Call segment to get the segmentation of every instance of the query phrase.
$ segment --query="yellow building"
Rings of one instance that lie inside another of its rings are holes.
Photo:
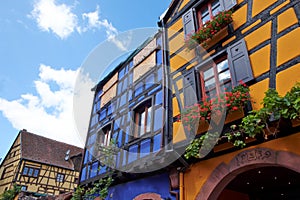
[[[223,120],[220,137],[226,137],[225,132],[234,124],[240,124],[249,111],[261,109],[265,92],[270,88],[275,88],[282,97],[300,80],[300,5],[299,1],[285,0],[174,0],[158,24],[166,31],[168,50],[169,76],[172,87],[173,135],[174,149],[181,149],[186,147],[193,137],[199,138],[207,132],[201,129],[215,129],[212,120],[203,120],[196,129],[195,134],[188,130],[179,119],[183,120],[183,114],[187,107],[217,99],[221,99],[223,94],[240,85],[241,81],[249,85],[251,101],[246,105],[237,118],[232,118],[230,111],[218,120]],[[199,158],[187,160],[190,165],[186,170],[180,172],[180,182],[179,187],[181,200],[204,199],[299,199],[300,174],[300,138],[299,127],[293,127],[288,121],[286,126],[277,126],[272,134],[266,134],[261,138],[246,138],[246,146],[241,149],[224,140],[213,146]],[[211,122],[209,126],[204,124]]]
[[[0,166],[0,194],[7,190],[12,188],[14,184],[21,186],[21,190],[27,194],[39,196],[44,195],[56,195],[72,191],[77,187],[78,180],[81,161],[82,159],[82,149],[71,145],[53,140],[28,132],[24,129],[19,132],[19,133],[9,151]]]

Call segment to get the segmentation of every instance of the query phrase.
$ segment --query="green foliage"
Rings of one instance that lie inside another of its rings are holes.
[[[298,82],[287,94],[283,97],[282,102],[283,105],[280,110],[281,112],[282,117],[290,119],[294,119],[299,118],[300,114],[300,83]]]
[[[84,197],[85,192],[84,188],[83,188],[79,186],[75,189],[77,190],[74,192],[72,197],[71,200],[83,200],[83,195]]]
[[[277,135],[281,118],[292,120],[293,119],[300,119],[300,83],[298,83],[289,90],[284,97],[281,97],[275,89],[270,89],[265,92],[265,96],[262,103],[264,107],[256,111],[252,111],[248,113],[248,115],[243,118],[240,124],[236,125],[232,125],[229,132],[225,133],[220,139],[225,138],[235,146],[242,148],[246,146],[245,139],[249,137],[254,138],[260,135],[267,139],[269,134]],[[202,147],[206,145],[207,141],[204,139],[209,136],[206,134],[198,138],[194,139],[191,143],[186,149],[185,157],[188,159],[191,157],[200,158],[202,155],[198,152]],[[274,126],[272,130],[270,128],[271,121],[275,122]],[[244,93],[245,94],[249,93],[249,88],[245,88]],[[230,97],[231,93],[228,93],[227,97]],[[244,88],[236,88],[240,90]],[[226,98],[227,102],[230,98]]]
[[[8,190],[7,190],[0,196],[0,200],[13,200],[17,194],[21,191],[21,186],[14,185],[12,189]]]

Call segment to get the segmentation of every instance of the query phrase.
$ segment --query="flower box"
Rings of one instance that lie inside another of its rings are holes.
[[[209,128],[209,123],[205,120],[201,120],[200,119],[199,124],[197,131],[197,134],[199,134],[207,132]]]
[[[217,43],[228,35],[228,28],[227,26],[223,28],[214,35],[213,38],[210,38],[200,44],[202,48],[207,50],[208,49]]]
[[[219,13],[214,17],[214,18],[208,21],[197,31],[193,34],[192,34],[186,39],[185,43],[188,49],[191,50],[195,48],[198,44],[200,44],[204,46],[208,46],[205,44],[207,43],[214,38],[224,35],[219,33],[223,31],[225,27],[227,31],[227,27],[232,21],[232,11],[224,11]],[[213,42],[219,41],[218,39],[212,41],[215,41]]]
[[[225,124],[235,121],[244,117],[245,116],[244,113],[243,107],[242,109],[241,107],[239,108],[238,109],[234,111],[230,111],[228,112],[225,120]]]

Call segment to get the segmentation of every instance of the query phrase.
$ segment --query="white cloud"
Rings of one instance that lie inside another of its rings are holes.
[[[39,27],[42,31],[46,31],[49,32],[50,30],[62,39],[63,39],[67,38],[70,34],[74,32],[74,30],[77,26],[77,16],[73,13],[72,12],[72,7],[65,4],[58,4],[53,0],[39,0],[34,3],[34,8],[32,11],[30,16],[35,19]]]
[[[80,21],[77,16],[72,10],[72,6],[64,4],[59,4],[54,0],[36,0],[34,7],[29,16],[35,20],[41,30],[49,32],[51,31],[62,39],[65,39],[71,35],[75,30],[81,34],[86,32],[90,30],[94,31],[104,29],[108,40],[116,45],[119,49],[123,51],[127,51],[127,47],[128,41],[122,40],[117,39],[118,31],[107,19],[100,19],[100,9],[98,4],[96,10],[92,12],[88,12],[81,14],[82,21]]]
[[[39,79],[34,82],[37,93],[36,95],[32,94],[23,94],[20,99],[9,101],[0,97],[0,109],[5,117],[9,120],[13,127],[19,130],[24,128],[31,132],[53,139],[64,142],[83,147],[84,143],[84,138],[87,132],[90,109],[85,107],[90,104],[85,102],[81,102],[81,109],[86,110],[84,118],[80,123],[80,128],[74,124],[73,109],[73,98],[75,81],[78,71],[68,70],[63,69],[57,70],[45,65],[41,64],[40,67]],[[87,84],[83,85],[82,91],[90,91],[90,90],[94,83],[86,81]],[[55,85],[56,90],[50,88]],[[79,134],[76,130],[81,131]]]
[[[116,38],[117,35],[119,34],[117,29],[106,19],[100,19],[100,14],[99,7],[97,4],[96,10],[93,12],[84,13],[82,14],[82,18],[83,20],[87,20],[87,25],[83,27],[80,27],[77,29],[79,33],[85,32],[89,30],[99,29],[104,28],[105,30],[108,41],[110,41],[116,45],[119,49],[123,51],[127,51],[127,47],[128,41],[122,41]]]

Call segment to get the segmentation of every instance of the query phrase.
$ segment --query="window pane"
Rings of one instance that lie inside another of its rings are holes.
[[[158,134],[154,136],[153,139],[153,152],[155,152],[159,150],[160,149],[161,141],[161,134]]]
[[[206,90],[206,94],[209,100],[210,99],[213,97],[216,97],[217,93],[216,94],[216,89],[213,90],[207,91]]]
[[[126,77],[123,82],[122,88],[122,92],[123,92],[127,89],[128,83],[128,78]]]
[[[207,90],[211,88],[214,88],[215,86],[215,78],[212,78],[206,81],[205,82],[205,89]]]
[[[33,176],[36,177],[38,177],[39,171],[40,170],[36,169],[35,168]]]
[[[219,82],[221,83],[226,82],[230,80],[230,71],[228,70],[225,71],[219,74]]]
[[[32,176],[33,174],[33,169],[31,168],[29,168],[28,176]]]
[[[139,121],[139,136],[143,135],[145,132],[144,133],[145,129],[145,111],[141,113],[140,112]]]
[[[143,83],[141,82],[135,86],[135,96],[137,96],[142,93],[143,89],[142,85],[143,87]]]
[[[228,69],[228,60],[225,60],[217,64],[217,71],[220,72],[226,69]]]
[[[161,107],[155,111],[154,122],[154,130],[153,130],[154,132],[162,128],[163,118],[163,116],[162,107]]]
[[[81,178],[80,180],[82,181],[86,180],[86,167],[84,167],[83,169],[82,167]]]
[[[207,69],[207,70],[203,72],[204,80],[206,80],[211,77],[214,76],[214,72],[213,68],[211,68]]]
[[[137,157],[138,145],[134,145],[129,147],[128,162],[129,163],[137,159]]]
[[[92,164],[90,176],[93,177],[95,177],[97,175],[98,167],[98,162],[95,162]]]
[[[206,7],[201,10],[201,15],[202,19],[201,17],[202,23],[203,24],[204,24],[211,19],[210,18],[208,7]]]
[[[149,154],[150,152],[150,139],[146,139],[148,140],[145,140],[141,142],[140,151],[140,157],[143,157]]]
[[[151,117],[152,113],[151,115],[152,111],[152,107],[148,108],[147,118],[146,131],[146,132],[150,132],[151,130],[151,123],[152,125],[151,120],[152,118]]]
[[[125,72],[125,68],[121,69],[121,70],[118,75],[119,79],[119,80],[124,76]]]
[[[212,2],[212,12],[213,16],[214,16],[220,12],[221,10],[221,9],[220,5],[219,0],[216,0]]]
[[[162,79],[162,72],[163,74],[161,66],[157,71],[157,82],[161,81]]]
[[[150,74],[146,79],[145,85],[146,89],[150,88],[154,83],[154,74]]]
[[[158,65],[162,64],[162,50],[157,50],[156,53],[156,64]]]
[[[27,175],[28,171],[28,167],[24,167],[23,171],[23,175]]]
[[[119,107],[120,107],[126,104],[127,100],[127,93],[125,93],[121,96],[120,101]]]
[[[106,115],[106,109],[105,108],[100,112],[99,121],[100,121],[104,119],[105,119]]]
[[[161,105],[162,103],[162,98],[163,100],[162,96],[162,92],[161,91],[157,93],[155,99],[155,104],[157,105]]]

